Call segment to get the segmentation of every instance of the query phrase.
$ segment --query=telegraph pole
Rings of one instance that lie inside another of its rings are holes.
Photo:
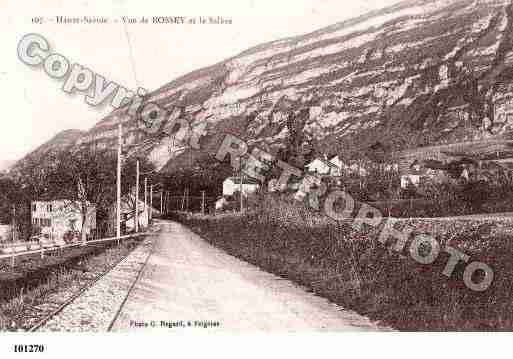
[[[239,169],[240,195],[240,211],[242,214],[243,210],[243,192],[242,173],[242,156],[240,156],[239,159]]]
[[[116,231],[116,235],[118,239],[118,245],[119,243],[119,239],[121,235],[121,167],[122,145],[122,125],[123,124],[119,123],[118,128],[118,141],[117,174],[117,216]]]
[[[190,192],[189,187],[187,187],[187,191],[186,204],[186,212],[189,212],[190,200]]]
[[[135,232],[137,233],[139,230],[139,210],[138,212],[139,204],[139,191],[140,183],[139,185],[140,171],[140,165],[139,160],[137,160],[136,165],[136,183],[135,204],[135,215],[134,220]]]
[[[150,204],[150,208],[149,219],[152,220],[153,214],[153,184],[151,184],[150,187],[150,198],[149,200]]]
[[[144,196],[144,207],[145,213],[148,219],[149,219],[148,213],[147,202],[148,204],[147,199],[148,192],[147,183],[147,177],[145,177],[145,185],[144,191],[145,189]]]
[[[15,242],[17,241],[17,237],[16,220],[16,207],[13,203],[12,208],[12,241]]]
[[[202,191],[202,207],[201,212],[202,210],[202,215],[205,215],[205,191]]]

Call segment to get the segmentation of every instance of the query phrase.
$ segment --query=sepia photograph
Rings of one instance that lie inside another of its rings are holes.
[[[507,345],[513,322],[513,0],[381,0],[213,1],[57,0],[24,2],[0,0],[0,90],[3,108],[0,136],[0,349],[1,356],[63,357],[81,355],[114,355],[131,357],[162,355],[152,351],[186,337],[188,349],[224,351],[240,335],[236,357],[256,355],[253,349],[276,348],[273,356],[331,356],[330,345],[348,348],[347,356],[384,355],[383,350],[410,342],[406,357],[427,355],[425,348],[448,347],[466,357],[480,352],[500,355],[476,343],[485,336]],[[456,342],[465,338],[467,355]],[[299,349],[310,342],[320,350]]]

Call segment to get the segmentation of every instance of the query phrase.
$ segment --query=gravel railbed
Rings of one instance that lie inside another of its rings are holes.
[[[142,269],[147,259],[151,254],[153,243],[153,237],[149,236],[129,255],[108,273],[39,329],[39,331],[98,332],[106,332],[109,326],[123,302],[131,286]]]

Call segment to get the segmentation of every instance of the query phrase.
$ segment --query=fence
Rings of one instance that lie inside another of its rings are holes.
[[[61,250],[77,247],[83,247],[116,241],[121,242],[119,241],[142,236],[152,235],[152,232],[142,232],[134,234],[118,237],[114,237],[92,240],[85,242],[79,242],[71,244],[59,245],[55,244],[51,245],[51,244],[42,245],[37,242],[25,242],[17,243],[10,248],[22,249],[24,248],[27,250],[15,250],[11,253],[0,254],[0,260],[5,259],[11,259],[11,266],[14,266],[14,261],[17,257],[40,254],[43,259],[45,253],[56,251],[63,251]],[[39,246],[39,249],[31,249],[37,246]]]
[[[416,217],[416,211],[423,210],[433,205],[433,201],[428,199],[410,198],[412,199],[393,200],[383,201],[370,202],[366,202],[366,204],[374,207],[380,210],[384,215],[396,217]]]

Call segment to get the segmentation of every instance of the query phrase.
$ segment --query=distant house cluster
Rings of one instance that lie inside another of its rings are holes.
[[[333,156],[321,155],[306,163],[303,169],[304,178],[297,178],[292,176],[287,184],[279,183],[277,177],[268,181],[266,188],[269,192],[295,192],[297,198],[305,195],[313,187],[321,185],[323,181],[345,188],[358,184],[362,188],[363,179],[372,174],[374,170],[393,173],[396,182],[393,187],[405,190],[413,187],[417,189],[427,184],[440,185],[444,183],[466,183],[477,180],[488,180],[500,177],[499,173],[504,164],[497,165],[496,161],[479,160],[474,156],[465,155],[468,151],[468,143],[458,143],[420,148],[396,153],[387,153],[379,143],[370,147],[368,152],[363,155],[361,159],[355,160],[347,160],[338,155]],[[223,184],[223,198],[218,201],[216,208],[223,208],[227,202],[227,198],[241,191],[245,195],[256,192],[260,189],[261,183],[249,177],[228,177]],[[508,154],[502,143],[491,146],[488,142],[485,147],[498,149],[487,155],[497,159],[507,155],[511,158],[511,153]]]
[[[330,159],[326,157],[322,158],[316,158],[305,166],[305,170],[308,174],[328,176],[339,177],[344,173],[349,174],[355,174],[361,176],[368,176],[368,171],[363,164],[354,161],[347,164],[342,161],[339,156],[335,156]]]
[[[341,185],[343,175],[351,175],[357,177],[365,177],[369,175],[369,169],[364,161],[352,161],[344,162],[338,155],[329,157],[326,154],[315,158],[309,162],[304,166],[303,171],[307,176],[304,178],[297,178],[293,176],[286,184],[279,183],[278,179],[274,178],[269,181],[266,188],[269,192],[277,192],[290,191],[300,193],[306,193],[311,186],[320,185],[323,178],[330,178],[336,183]],[[246,176],[242,178],[233,176],[225,179],[223,183],[223,197],[219,199],[216,204],[216,209],[221,209],[226,206],[230,197],[242,191],[243,195],[247,196],[249,194],[257,192],[261,187],[261,183],[253,178]],[[387,170],[397,170],[397,165],[388,165]]]

